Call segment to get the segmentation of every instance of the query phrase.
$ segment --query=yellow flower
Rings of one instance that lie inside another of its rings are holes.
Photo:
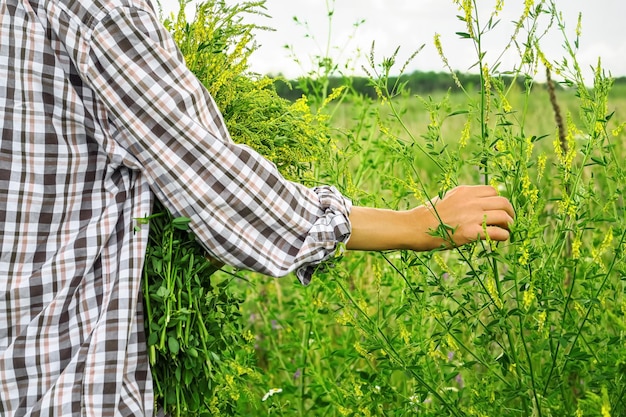
[[[349,324],[353,324],[354,322],[352,316],[344,311],[341,311],[340,313],[335,316],[335,321],[339,324],[345,326]]]
[[[361,385],[357,383],[355,383],[354,388],[354,392],[356,397],[362,397],[363,395],[363,393],[361,389]]]
[[[574,308],[578,313],[579,315],[584,317],[586,313],[585,309],[583,307],[580,303],[576,302],[574,302]]]
[[[579,259],[580,255],[580,250],[582,243],[580,236],[577,235],[574,239],[572,243],[572,259],[577,260],[575,259]]]
[[[544,330],[545,324],[547,318],[547,314],[545,311],[541,311],[541,312],[537,314],[537,317],[538,329],[541,333]]]
[[[548,60],[545,56],[541,49],[540,49],[538,45],[535,45],[536,47],[537,54],[539,59],[542,63],[548,70],[552,71],[553,67],[553,66]]]
[[[582,30],[582,13],[579,13],[578,18],[576,29],[575,33],[578,38],[581,36]]]
[[[438,359],[447,360],[447,357],[436,347],[435,342],[431,339],[428,355],[433,359]]]
[[[355,342],[354,347],[357,352],[358,353],[362,356],[364,357],[368,357],[369,355],[369,354],[365,348],[358,342]]]
[[[473,19],[473,0],[462,0],[462,4],[461,7],[464,12],[467,30],[468,33],[471,38],[474,38]]]
[[[400,337],[404,342],[408,346],[411,342],[410,337],[410,333],[406,328],[403,323],[399,322],[398,321],[398,326],[400,330]]]
[[[243,333],[243,336],[246,341],[250,343],[251,342],[255,339],[255,337],[253,333],[249,330],[247,330],[247,331]]]
[[[581,405],[579,400],[578,404],[577,409],[575,413],[575,417],[582,417],[585,415],[580,407]]]
[[[488,93],[491,89],[491,82],[488,65],[484,63],[482,70],[484,81],[484,87],[486,92]]]
[[[602,259],[602,255],[609,249],[613,240],[613,235],[612,228],[609,229],[599,247],[592,250],[592,257],[594,262],[600,267],[602,271],[606,271],[606,267]]]
[[[532,155],[532,153],[534,149],[534,144],[532,138],[532,137],[528,136],[525,141],[526,145],[526,160],[528,161]]]
[[[525,172],[524,176],[522,178],[522,193],[525,197],[529,198],[533,193],[533,189],[531,181],[528,175],[528,172]]]
[[[529,17],[530,11],[534,4],[534,0],[525,0],[525,6],[523,16],[523,18]]]
[[[471,122],[471,118],[470,120],[469,116],[464,125],[459,142],[459,146],[460,148],[464,148],[467,144],[468,141],[470,137]]]
[[[566,195],[564,198],[557,203],[558,213],[561,214],[567,215],[571,217],[574,217],[577,211],[577,207],[570,197]]]
[[[485,284],[486,288],[494,303],[499,309],[503,308],[503,303],[498,294],[497,289],[495,282],[495,279],[491,276],[489,276],[486,283]]]
[[[611,411],[610,401],[609,400],[608,391],[606,387],[602,387],[602,404],[601,411],[602,417],[611,417],[610,411]]]
[[[247,375],[245,374],[250,374],[253,372],[251,368],[246,367],[242,366],[236,362],[233,362],[232,364],[238,376]]]
[[[423,199],[423,194],[420,187],[419,186],[412,177],[409,177],[408,182],[407,188],[413,193],[414,198],[418,201],[422,201]]]
[[[211,415],[215,416],[219,416],[222,414],[221,413],[219,409],[219,399],[217,396],[213,396],[211,400],[209,405],[209,409],[211,413]]]
[[[536,297],[535,296],[534,288],[531,284],[530,287],[524,292],[523,297],[523,305],[524,309],[528,311]]]
[[[546,164],[547,160],[547,156],[545,154],[541,154],[538,159],[537,165],[538,181],[542,178],[545,171]]]
[[[435,111],[431,111],[433,112],[430,112],[430,124],[427,126],[432,129],[436,129],[440,126],[439,125],[437,118],[437,115]]]
[[[496,0],[495,10],[494,15],[496,16],[502,11],[503,7],[504,0]]]
[[[446,338],[447,344],[451,351],[457,352],[459,351],[459,347],[455,340],[454,339],[449,333]]]
[[[228,390],[229,395],[232,400],[236,401],[240,398],[240,394],[235,385],[234,377],[231,375],[226,375],[227,390]]]
[[[437,51],[440,57],[444,58],[443,50],[439,33],[435,33],[434,38],[434,44]]]
[[[612,130],[612,132],[611,132],[614,137],[616,137],[620,135],[626,125],[626,122],[622,123],[619,126]]]
[[[521,252],[522,252],[518,259],[519,264],[522,266],[524,266],[528,265],[529,259],[530,254],[528,248],[524,245]]]
[[[440,181],[440,185],[441,189],[445,190],[449,190],[451,189],[453,185],[452,181],[452,177],[451,173],[448,171],[446,172],[445,172],[443,177]]]
[[[441,269],[443,272],[447,272],[450,273],[450,270],[444,259],[437,253],[434,255],[434,259],[437,264]]]
[[[338,88],[334,88],[332,91],[324,101],[322,105],[322,107],[324,107],[331,102],[340,96],[346,88],[346,86],[342,86]]]
[[[463,87],[455,71],[453,71],[449,64],[449,62],[444,53],[441,42],[440,36],[437,32],[434,36],[434,41],[435,47],[444,65],[450,72],[457,87],[462,89]]]
[[[322,300],[318,297],[317,297],[313,299],[312,304],[315,308],[319,309],[319,308],[323,307],[324,304]]]
[[[596,121],[595,126],[595,133],[598,134],[602,133],[604,129],[604,124],[600,121]]]
[[[339,413],[344,416],[348,416],[348,415],[352,414],[352,411],[346,407],[340,406],[338,408]]]
[[[502,106],[503,110],[507,113],[509,113],[512,111],[512,107],[506,98],[507,97],[502,96]]]

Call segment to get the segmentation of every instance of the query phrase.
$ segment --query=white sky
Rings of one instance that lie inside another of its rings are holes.
[[[451,0],[335,0],[334,13],[330,27],[330,55],[334,61],[353,69],[358,75],[374,40],[377,63],[400,46],[398,70],[408,56],[421,45],[426,44],[407,70],[440,71],[445,70],[433,44],[434,34],[439,32],[446,56],[454,70],[467,71],[476,60],[476,53],[470,41],[460,39],[454,32],[466,32],[464,24],[456,18],[459,12]],[[281,73],[291,78],[309,71],[315,55],[326,55],[329,26],[327,3],[333,5],[332,0],[266,0],[267,13],[271,18],[250,17],[250,21],[276,28],[274,32],[262,31],[255,36],[260,47],[251,58],[251,70],[262,74]],[[626,76],[626,38],[622,30],[626,17],[626,0],[555,0],[563,13],[567,32],[572,36],[577,24],[578,14],[582,12],[582,36],[577,58],[586,75],[591,74],[586,69],[595,64],[600,56],[604,68],[614,76]],[[523,8],[523,0],[504,0],[504,9],[500,16],[501,21],[496,30],[485,38],[486,61],[495,60],[513,31],[511,21],[518,18]],[[550,60],[557,60],[564,56],[562,37],[555,29],[544,39],[542,48]],[[479,6],[487,11],[483,18],[487,19],[497,0],[478,0]],[[177,10],[178,0],[161,0],[164,11]],[[301,64],[295,63],[285,45],[292,45]],[[294,21],[295,16],[301,22],[307,22],[308,29]],[[501,69],[512,63],[505,57]],[[365,21],[355,29],[355,22]],[[227,0],[226,3],[233,4],[235,0]]]

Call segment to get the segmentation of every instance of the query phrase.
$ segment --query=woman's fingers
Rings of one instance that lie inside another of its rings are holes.
[[[506,212],[511,218],[515,217],[514,209],[512,205],[509,200],[504,197],[500,196],[495,196],[491,197],[480,198],[480,204],[483,210],[487,211],[498,210],[502,210]]]
[[[514,220],[508,212],[504,210],[491,210],[485,212],[484,219],[484,223],[488,226],[497,226],[502,228],[509,229],[509,225],[513,223]]]
[[[504,241],[508,240],[510,236],[510,232],[506,229],[500,227],[494,226],[488,226],[486,229],[487,234],[491,240],[496,241]]]
[[[485,197],[496,196],[498,195],[497,191],[494,187],[487,185],[461,185],[456,187],[449,191],[446,195],[459,194],[474,197]]]

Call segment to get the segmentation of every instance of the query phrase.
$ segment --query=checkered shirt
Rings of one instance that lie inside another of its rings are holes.
[[[232,143],[212,98],[187,68],[170,34],[162,27],[148,0],[1,0],[0,5],[0,416],[141,416],[153,414],[152,384],[145,348],[140,288],[142,266],[147,243],[147,226],[134,233],[135,219],[149,215],[154,194],[173,214],[189,217],[194,233],[213,257],[231,265],[278,277],[294,271],[307,284],[315,265],[333,255],[337,242],[346,241],[350,232],[348,217],[351,204],[332,187],[309,188],[284,180],[272,164],[250,149]]]

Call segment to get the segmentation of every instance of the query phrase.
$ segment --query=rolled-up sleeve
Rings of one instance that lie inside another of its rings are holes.
[[[105,145],[110,151],[117,146],[133,158],[123,159],[123,163],[145,175],[155,195],[173,214],[190,218],[192,231],[211,255],[227,264],[273,276],[282,276],[297,270],[299,279],[307,284],[316,265],[334,255],[339,242],[346,242],[350,234],[350,201],[342,196],[335,188],[326,186],[311,189],[284,179],[272,163],[248,147],[235,144],[231,141],[220,114],[208,92],[187,68],[171,36],[162,26],[152,11],[129,7],[118,7],[94,24],[89,41],[89,54],[78,68],[104,104],[112,142]]]

